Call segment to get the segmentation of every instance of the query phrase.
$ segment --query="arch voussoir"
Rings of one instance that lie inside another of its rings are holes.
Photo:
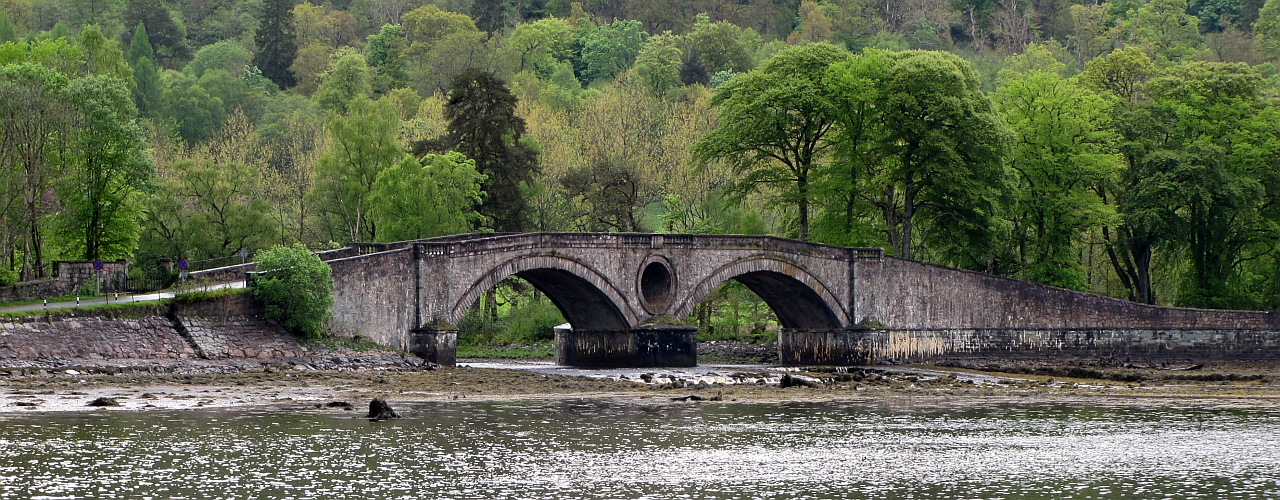
[[[455,325],[482,294],[492,289],[503,280],[511,276],[520,276],[544,291],[569,319],[577,312],[569,308],[583,305],[566,303],[548,286],[557,282],[570,282],[569,288],[588,295],[596,295],[591,302],[597,307],[609,309],[600,313],[617,317],[605,322],[626,328],[639,323],[637,314],[630,306],[622,292],[603,274],[576,260],[557,255],[545,254],[535,254],[515,257],[503,262],[484,274],[469,287],[450,308],[449,321]]]
[[[700,281],[680,301],[677,307],[673,308],[673,316],[680,321],[687,318],[693,311],[697,304],[724,282],[733,279],[738,279],[762,297],[783,319],[784,313],[780,310],[784,302],[801,301],[804,307],[800,308],[807,311],[805,321],[831,328],[845,327],[851,324],[847,311],[827,286],[815,275],[796,262],[781,256],[769,254],[758,254],[741,258],[725,264]],[[763,290],[781,288],[781,292],[766,297]]]

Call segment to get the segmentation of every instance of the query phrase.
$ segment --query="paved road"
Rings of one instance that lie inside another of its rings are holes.
[[[171,290],[145,294],[123,295],[82,300],[77,303],[76,301],[41,303],[0,307],[0,313],[52,309],[61,309],[110,304],[154,301],[174,297],[176,293],[185,293],[189,291],[207,291],[228,288],[245,288],[245,281],[206,285],[188,290],[177,292]]]

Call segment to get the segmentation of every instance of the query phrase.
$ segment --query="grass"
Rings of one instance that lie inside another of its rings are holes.
[[[42,310],[17,311],[0,313],[0,317],[7,318],[27,318],[44,317],[51,320],[64,317],[75,316],[93,315],[111,318],[124,318],[135,319],[153,315],[163,315],[166,301],[162,300],[134,302]]]
[[[46,300],[51,303],[56,302],[74,302],[78,297],[82,300],[98,299],[107,297],[109,295],[87,295],[83,294],[79,295],[73,294],[68,295],[38,299],[4,302],[0,302],[0,307],[17,306],[35,304],[41,304]]]
[[[224,288],[213,290],[195,290],[183,292],[179,292],[171,299],[174,303],[181,304],[188,304],[215,301],[227,297],[243,294],[251,293],[251,289],[245,288],[236,289],[234,288]]]
[[[480,345],[468,344],[457,345],[457,358],[466,358],[509,359],[554,359],[555,351],[553,344],[484,344]]]

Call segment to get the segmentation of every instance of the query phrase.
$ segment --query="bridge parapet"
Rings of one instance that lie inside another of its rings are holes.
[[[751,249],[842,261],[861,260],[878,260],[885,256],[882,248],[850,248],[805,242],[769,236],[715,235],[700,235],[657,233],[515,233],[488,235],[481,233],[462,238],[416,240],[424,255],[441,256],[461,256],[485,253],[496,253],[545,248],[566,248],[669,249],[740,250]]]

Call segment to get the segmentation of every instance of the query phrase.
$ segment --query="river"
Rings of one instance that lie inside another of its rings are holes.
[[[0,498],[906,498],[1280,498],[1280,408],[996,404],[899,398],[873,403],[807,403],[677,402],[665,399],[620,398],[417,403],[398,406],[405,419],[373,422],[358,417],[360,412],[264,409],[38,414],[0,414]]]

